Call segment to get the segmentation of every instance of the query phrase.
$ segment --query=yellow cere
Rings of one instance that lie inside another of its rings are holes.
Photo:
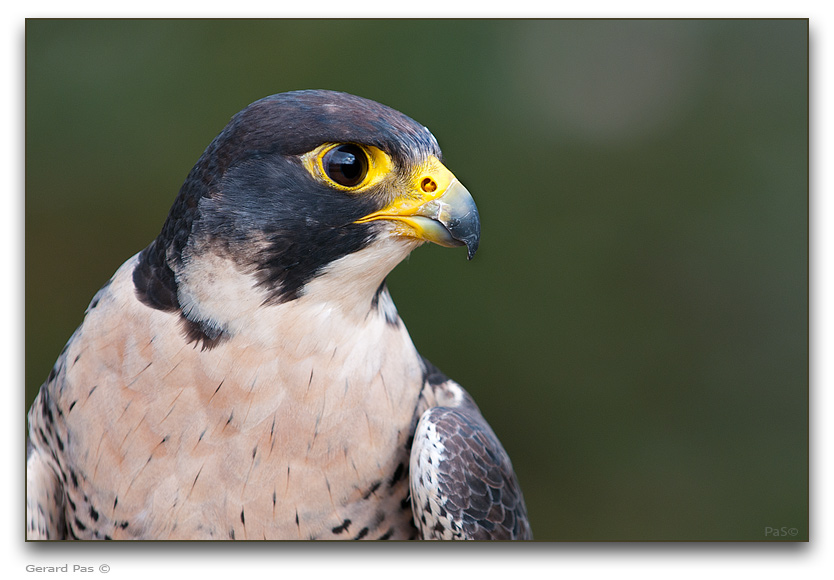
[[[412,187],[397,197],[386,207],[362,218],[358,223],[381,219],[413,216],[426,204],[442,196],[447,190],[456,177],[433,155],[427,162],[414,172],[411,178]]]

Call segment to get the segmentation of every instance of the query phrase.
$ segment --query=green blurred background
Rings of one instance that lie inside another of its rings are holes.
[[[475,196],[482,216],[482,248],[470,264],[464,252],[424,246],[397,268],[388,281],[398,308],[421,352],[473,394],[514,460],[538,540],[766,540],[765,526],[797,528],[792,540],[808,539],[808,22],[804,20],[609,21],[473,20],[193,20],[27,20],[26,29],[25,359],[27,407],[94,293],[123,261],[154,239],[189,168],[234,113],[267,94],[302,88],[327,88],[351,92],[385,103],[426,124],[439,139],[448,165]]]

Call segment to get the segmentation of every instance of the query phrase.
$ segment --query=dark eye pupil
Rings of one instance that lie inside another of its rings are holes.
[[[328,176],[335,182],[346,187],[352,187],[361,183],[367,174],[368,164],[365,152],[359,147],[355,145],[341,145],[327,152],[322,160],[323,167]]]

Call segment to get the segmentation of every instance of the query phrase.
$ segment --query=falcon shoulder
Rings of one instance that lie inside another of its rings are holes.
[[[78,363],[84,349],[81,325],[66,343],[47,378],[41,387],[28,413],[29,430],[27,439],[26,486],[27,540],[62,540],[74,537],[68,516],[75,518],[75,525],[79,524],[76,514],[80,503],[97,520],[98,516],[94,506],[87,506],[88,498],[83,495],[83,501],[78,497],[79,479],[73,466],[69,465],[68,448],[71,443],[71,435],[66,414],[72,412],[80,398],[75,398],[76,390],[66,381],[68,372]],[[103,299],[107,301],[112,278],[95,294],[84,315],[94,310]],[[72,400],[68,405],[64,404],[68,398]],[[73,355],[72,361],[68,360],[71,351]],[[69,489],[76,492],[74,498]]]
[[[61,481],[52,465],[53,459],[44,455],[44,451],[34,446],[29,442],[27,449],[27,467],[26,471],[27,485],[27,539],[44,540],[64,539],[66,534],[66,526],[64,514],[63,488]]]
[[[532,534],[522,493],[509,457],[472,398],[463,388],[425,361],[428,368],[427,387],[432,390],[438,405],[431,407],[422,414],[416,428],[410,456],[410,480],[411,500],[415,523],[424,539],[519,540],[532,540]]]

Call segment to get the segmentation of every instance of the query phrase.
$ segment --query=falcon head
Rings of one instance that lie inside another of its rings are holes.
[[[159,236],[141,255],[133,276],[138,296],[146,305],[163,310],[180,310],[194,335],[209,344],[231,330],[242,309],[307,300],[354,302],[373,298],[389,272],[417,246],[427,241],[446,246],[466,246],[470,260],[478,248],[480,229],[478,212],[470,194],[443,164],[439,145],[427,128],[395,110],[361,97],[332,91],[310,90],[277,94],[258,100],[237,114],[206,149],[185,180]]]

